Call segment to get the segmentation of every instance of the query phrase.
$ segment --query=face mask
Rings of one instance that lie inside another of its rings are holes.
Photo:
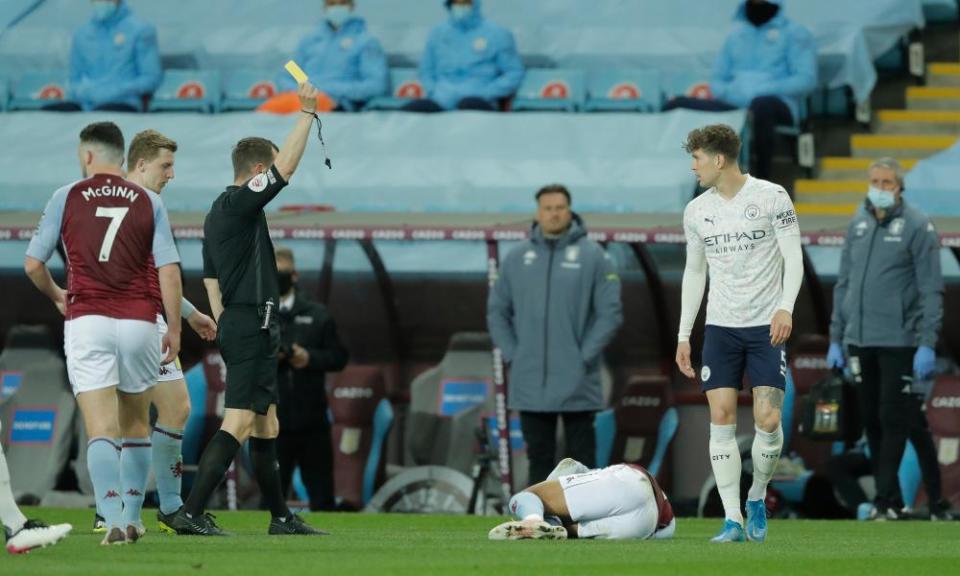
[[[464,22],[473,12],[473,6],[471,5],[456,4],[450,6],[450,14],[452,19],[456,22]]]
[[[92,4],[93,18],[97,21],[102,22],[107,20],[115,13],[118,8],[118,5],[111,1],[94,1]]]
[[[278,272],[277,274],[278,286],[280,294],[284,295],[288,293],[294,285],[292,272],[287,271],[285,272]]]
[[[894,206],[896,202],[896,197],[893,192],[881,190],[871,186],[868,190],[867,197],[872,205],[876,208],[882,210],[888,209]]]
[[[766,1],[758,3],[748,1],[745,6],[745,13],[747,20],[757,27],[761,26],[767,23],[776,15],[779,10],[779,6]]]
[[[333,26],[336,28],[340,28],[352,17],[352,9],[346,5],[334,5],[326,8],[324,12],[326,20]]]

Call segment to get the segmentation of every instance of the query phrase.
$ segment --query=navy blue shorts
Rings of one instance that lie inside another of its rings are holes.
[[[741,389],[745,373],[751,387],[766,386],[784,389],[787,364],[784,345],[772,346],[770,342],[770,326],[762,326],[743,328],[732,328],[709,325],[705,327],[704,345],[702,357],[701,382],[703,391],[720,388],[730,388]]]

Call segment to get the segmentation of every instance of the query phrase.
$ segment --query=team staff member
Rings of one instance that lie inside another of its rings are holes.
[[[530,239],[516,247],[504,259],[498,279],[488,298],[487,321],[492,338],[510,364],[509,408],[520,411],[523,435],[528,447],[531,483],[544,481],[555,462],[557,419],[563,417],[567,454],[590,468],[595,464],[594,413],[603,408],[600,374],[602,352],[622,324],[621,283],[613,263],[600,245],[588,238],[586,228],[579,216],[572,212],[570,193],[563,185],[553,184],[541,188],[535,196],[538,208]]]
[[[335,321],[324,305],[310,301],[296,289],[297,275],[293,251],[285,247],[277,247],[276,254],[280,295],[279,311],[281,346],[278,376],[280,434],[278,438],[278,454],[281,482],[284,494],[288,493],[294,469],[299,465],[312,510],[332,510],[334,506],[334,487],[332,441],[325,384],[325,372],[342,370],[348,360],[348,353],[338,337]]]
[[[218,324],[218,341],[226,369],[225,413],[222,426],[204,450],[192,491],[183,507],[173,518],[170,526],[179,534],[202,535],[223,535],[222,531],[204,511],[207,502],[243,443],[250,437],[250,455],[256,478],[272,516],[268,534],[322,534],[287,509],[281,488],[275,446],[279,428],[277,417],[277,355],[279,340],[277,317],[279,297],[276,263],[263,209],[286,185],[302,158],[316,109],[317,90],[308,82],[297,88],[302,111],[281,150],[265,138],[251,137],[240,140],[232,151],[234,182],[214,202],[204,224],[204,282],[214,317]]]
[[[941,500],[940,474],[936,452],[923,408],[924,395],[911,387],[915,379],[925,381],[934,376],[935,348],[942,322],[944,285],[941,272],[938,235],[929,217],[903,200],[903,169],[893,158],[880,158],[868,170],[870,186],[865,203],[854,216],[849,226],[834,292],[834,306],[831,325],[831,343],[827,361],[831,367],[844,367],[844,345],[849,356],[850,367],[858,386],[861,408],[877,484],[875,518],[897,519],[901,505],[898,471],[908,436],[914,444],[921,464],[933,515],[940,515],[949,508],[949,503]]]

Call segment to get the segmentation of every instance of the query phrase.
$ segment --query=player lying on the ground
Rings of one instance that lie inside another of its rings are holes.
[[[16,554],[26,553],[33,549],[53,545],[66,536],[72,529],[71,524],[61,524],[50,526],[38,520],[26,518],[19,509],[12,494],[9,471],[3,450],[0,448],[0,520],[3,526],[6,543],[6,548],[9,553]]]
[[[672,508],[665,494],[651,474],[640,466],[621,464],[593,470],[570,458],[563,459],[545,481],[530,487],[512,497],[509,504],[510,511],[517,520],[506,522],[495,527],[489,533],[490,540],[590,538],[605,539],[625,539],[672,538],[675,531],[675,521]]]

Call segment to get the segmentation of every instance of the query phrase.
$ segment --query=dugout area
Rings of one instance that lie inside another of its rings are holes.
[[[449,354],[455,334],[485,333],[485,307],[490,267],[528,231],[527,214],[395,214],[282,211],[268,216],[274,241],[295,249],[301,273],[300,290],[329,306],[351,355],[351,367],[330,379],[331,392],[372,386],[393,412],[388,431],[382,439],[374,482],[377,487],[404,464],[441,464],[470,474],[478,442],[462,424],[455,434],[447,423],[440,392],[431,424],[448,445],[444,456],[411,457],[411,446],[433,451],[430,438],[416,440],[418,423],[410,417],[412,384]],[[710,469],[702,458],[672,457],[706,451],[706,406],[698,384],[679,376],[673,363],[684,253],[678,215],[585,214],[586,223],[594,239],[604,244],[618,265],[623,285],[624,325],[606,351],[604,362],[605,395],[613,407],[636,403],[664,387],[680,423],[662,455],[658,475],[677,504],[696,501]],[[807,265],[805,281],[794,315],[794,335],[787,348],[798,398],[822,375],[834,277],[818,273],[819,262],[808,256],[817,249],[835,249],[843,240],[846,217],[810,217],[802,220]],[[4,269],[5,301],[21,303],[0,309],[0,337],[17,325],[46,324],[55,342],[61,342],[62,323],[51,305],[33,289],[20,269]],[[197,260],[202,218],[201,213],[172,213],[171,217],[184,263],[184,295],[205,311],[208,307]],[[948,320],[960,312],[960,283],[948,276],[940,354],[943,365],[952,370],[960,356],[960,329]],[[353,472],[338,471],[338,497],[350,493],[351,509],[361,508],[372,495],[364,457],[354,457]],[[0,247],[11,252],[25,246],[38,215],[33,213],[6,213],[0,216]],[[649,466],[660,422],[646,422],[646,446],[628,448],[623,417],[613,423],[614,462],[628,454]],[[830,454],[829,444],[811,442],[794,433],[789,450],[802,457],[808,471],[821,472]],[[215,350],[185,328],[181,360],[187,371]],[[935,219],[947,255],[960,256],[960,218]],[[496,431],[492,385],[485,402],[468,416]],[[201,428],[205,437],[217,428],[216,395],[209,395]],[[960,477],[945,473],[946,494],[960,504]],[[470,374],[481,380],[493,378],[493,356],[478,350],[490,373],[475,368]],[[357,426],[372,435],[376,403],[359,409],[368,415]],[[514,457],[514,489],[524,486],[523,458]],[[743,396],[740,422],[744,433],[750,428],[749,397]],[[692,341],[696,364],[703,319],[702,313]],[[335,412],[340,401],[359,401],[347,392],[330,400]],[[654,392],[638,394],[630,386],[651,382]],[[522,455],[523,446],[514,429],[511,446]],[[481,263],[476,266],[458,265],[457,258]],[[948,420],[959,407],[943,406]],[[662,418],[662,411],[651,411],[649,418]],[[371,449],[366,438],[361,450]]]

